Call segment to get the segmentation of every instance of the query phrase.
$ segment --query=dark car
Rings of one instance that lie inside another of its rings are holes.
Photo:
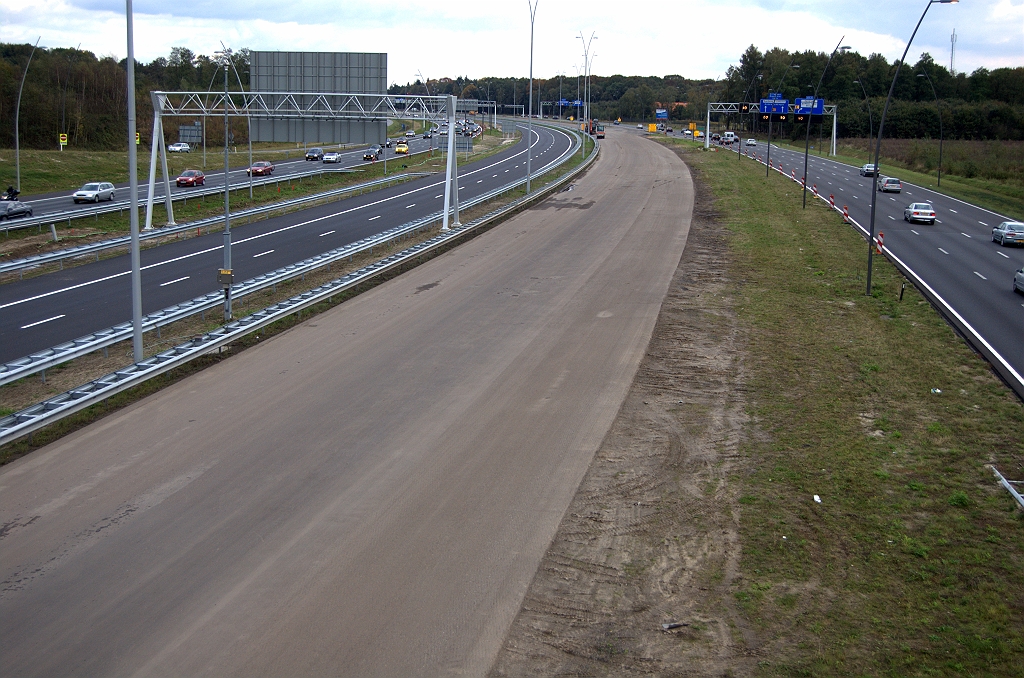
[[[318,147],[309,149],[305,155],[305,160],[322,161],[324,153],[323,149]]]
[[[247,169],[247,174],[253,176],[267,176],[272,174],[274,170],[274,165],[268,161],[259,161],[254,163],[251,167]]]
[[[431,139],[432,137],[432,133],[428,131],[429,132],[425,132],[422,136],[423,139]]]
[[[196,186],[201,186],[205,184],[205,174],[200,170],[186,169],[182,173],[176,180],[177,187]]]
[[[7,220],[20,217],[30,217],[34,214],[31,206],[21,202],[16,197],[6,198],[0,200],[0,221],[7,219]]]
[[[374,161],[378,160],[383,152],[383,148],[379,144],[371,147],[363,154],[363,160],[368,161]]]

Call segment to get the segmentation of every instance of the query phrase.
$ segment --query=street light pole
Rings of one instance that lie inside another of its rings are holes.
[[[871,193],[871,201],[869,225],[866,296],[871,296],[872,278],[872,270],[874,243],[876,209],[877,205],[877,182],[879,171],[880,148],[883,136],[884,124],[885,119],[899,74],[913,40],[931,5],[936,3],[947,4],[956,4],[960,0],[929,0],[908,42],[904,52],[897,66],[883,109],[876,141],[876,146]]]
[[[807,190],[806,186],[808,163],[809,147],[810,115],[809,113],[805,128],[805,159],[802,182],[803,204],[803,209],[806,209],[806,200]],[[814,103],[812,105],[812,111],[818,97],[818,93],[824,77],[833,57],[837,51],[841,49],[840,46],[845,38],[845,34],[837,44],[835,49],[831,53],[824,69],[823,70],[813,94]],[[845,52],[850,47],[842,47]]]
[[[743,100],[740,102],[741,104],[746,103],[749,94],[753,84],[755,81],[761,78],[760,72],[757,72],[750,82],[743,96]],[[742,146],[737,146],[737,157],[739,161],[741,154]]]
[[[932,89],[936,104],[939,119],[940,135],[939,161],[938,168],[938,174],[937,185],[941,187],[941,168],[942,158],[943,136],[942,120],[941,109],[935,88],[931,79],[926,70],[922,73],[918,73],[917,77],[925,77],[928,81]]]
[[[221,52],[217,53],[224,59],[224,102],[224,197],[223,268],[225,277],[222,281],[224,292],[224,321],[229,322],[232,317],[231,283],[232,271],[231,242],[229,201],[230,190],[229,169],[229,149],[228,145],[229,137],[228,97],[228,75],[231,51],[226,48]]]
[[[770,108],[768,124],[768,135],[766,161],[766,179],[769,175],[770,167],[771,134],[772,132],[772,119],[774,104]],[[784,72],[778,90],[781,94],[783,84],[786,76],[791,68],[800,69],[799,65],[795,63],[795,55],[794,59]],[[706,133],[709,133],[709,129]]]
[[[590,77],[590,68],[592,64],[592,58],[589,54],[590,46],[593,39],[596,39],[596,32],[593,31],[589,39],[585,39],[581,30],[580,34],[576,37],[582,41],[584,49],[584,66],[583,70],[584,76],[584,116],[585,126],[583,131],[589,135],[590,107],[590,95],[589,91]],[[581,157],[585,157],[586,137],[584,137],[581,149]]]
[[[142,335],[141,257],[139,235],[137,162],[135,84],[133,22],[133,13],[132,0],[126,0],[127,38],[128,139],[129,203],[131,254],[131,280],[133,331],[133,362],[140,363],[144,357]],[[156,143],[155,139],[150,143]]]
[[[528,124],[527,155],[527,180],[526,191],[528,195],[531,191],[531,181],[532,175],[531,170],[532,148],[532,96],[533,92],[532,88],[533,80],[532,74],[533,60],[534,27],[535,17],[537,7],[539,0],[532,1],[528,0],[528,4],[530,13],[531,29],[530,36],[530,61],[529,84],[529,98],[528,107],[529,111]]]
[[[870,143],[874,136],[873,129],[873,124],[872,113],[869,100],[867,96],[866,91],[861,80],[858,79],[852,82],[860,85],[869,115],[869,144],[868,148],[870,149]]]
[[[28,69],[41,37],[40,35],[32,49],[21,78],[15,110],[14,120],[15,134],[15,144],[16,176],[15,189],[19,192],[21,191],[20,178],[20,160],[19,123],[20,103],[23,89]]]

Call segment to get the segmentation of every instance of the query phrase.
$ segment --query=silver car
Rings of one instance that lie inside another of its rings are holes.
[[[936,220],[936,214],[930,203],[912,203],[904,211],[904,220],[910,222],[920,221],[925,223],[934,224]]]
[[[108,182],[95,182],[86,184],[72,195],[74,203],[89,202],[97,203],[101,200],[107,200],[112,201],[115,197],[115,188],[113,184]]]
[[[1024,244],[1024,223],[1007,221],[1000,224],[992,230],[992,242],[998,242],[1002,247],[1011,244]]]
[[[859,171],[861,176],[873,176],[877,174],[878,170],[876,165],[868,163],[862,166]]]
[[[1020,268],[1015,274],[1013,284],[1013,291],[1019,293],[1024,294],[1024,268]]]

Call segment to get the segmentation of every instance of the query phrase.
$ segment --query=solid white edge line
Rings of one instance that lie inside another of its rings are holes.
[[[65,317],[65,314],[61,314],[47,319],[31,323],[21,327],[21,329],[26,329],[49,322],[58,319]]]

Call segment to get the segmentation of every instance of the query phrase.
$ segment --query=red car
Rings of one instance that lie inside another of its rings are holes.
[[[190,186],[200,186],[205,184],[205,176],[202,171],[190,169],[186,169],[176,180],[176,185],[179,187]]]
[[[274,169],[274,165],[267,161],[259,161],[254,163],[251,167],[247,169],[247,174],[253,176],[264,176],[271,175]]]

